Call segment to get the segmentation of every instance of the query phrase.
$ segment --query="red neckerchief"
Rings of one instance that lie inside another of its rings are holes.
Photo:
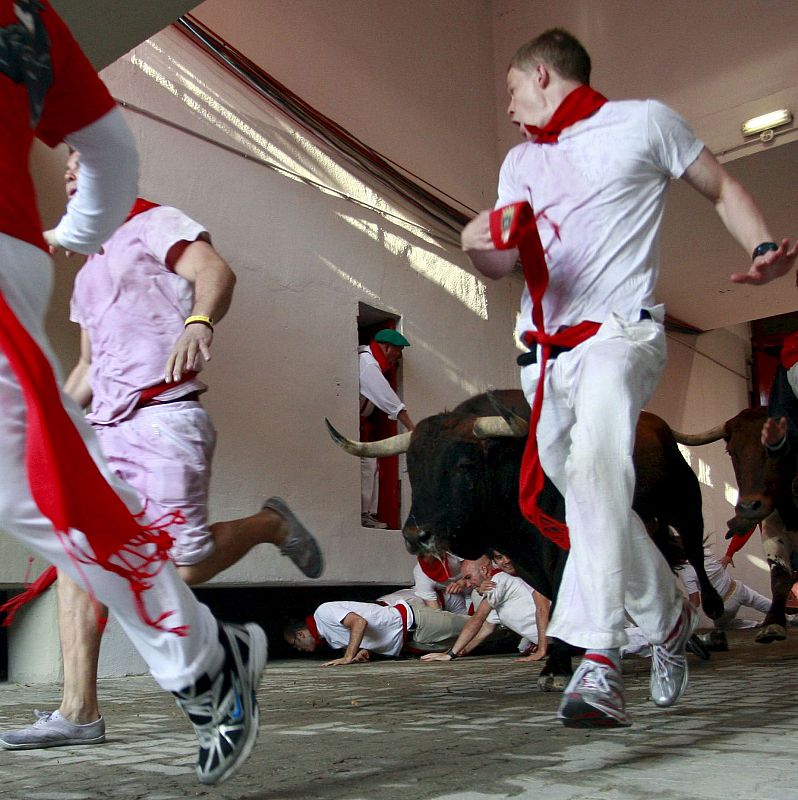
[[[548,284],[549,276],[544,250],[540,238],[533,209],[526,201],[502,207],[493,211],[490,217],[490,230],[494,246],[498,249],[519,248],[525,280],[532,302],[532,318],[536,329],[524,332],[522,339],[529,348],[541,345],[540,375],[531,409],[528,436],[521,467],[520,486],[520,507],[523,515],[545,535],[565,550],[569,548],[568,530],[565,524],[544,513],[537,505],[537,499],[544,486],[545,476],[539,460],[536,435],[542,407],[546,370],[552,346],[574,347],[596,333],[601,324],[591,321],[585,321],[550,334],[545,331],[542,299]]]
[[[527,131],[536,137],[536,144],[549,144],[556,143],[563,130],[582,120],[591,116],[607,102],[607,98],[597,92],[588,85],[582,84],[566,96],[555,111],[550,120],[542,127],[527,125],[525,127]]]
[[[371,352],[377,361],[380,368],[383,373],[387,372],[392,366],[388,360],[379,343],[373,340],[372,340],[369,345]]]
[[[170,523],[182,524],[185,520],[178,511],[145,527],[132,515],[101,474],[62,404],[60,392],[50,365],[43,353],[0,293],[0,347],[8,359],[23,394],[26,406],[27,426],[25,449],[25,463],[31,495],[42,514],[50,520],[57,535],[76,568],[81,571],[80,564],[95,563],[127,580],[134,594],[137,611],[144,622],[157,629],[183,635],[188,633],[187,626],[165,627],[164,622],[173,612],[167,611],[151,619],[144,606],[143,593],[152,586],[152,579],[168,560],[172,539],[166,529]],[[83,532],[90,546],[90,551],[84,551],[72,541],[68,533],[73,528]]]
[[[143,198],[137,198],[134,203],[125,220],[125,223],[129,221],[134,217],[149,210],[160,206],[160,204],[149,201]]]
[[[319,632],[313,615],[306,616],[305,623],[309,632],[317,644],[321,644],[326,643],[324,639]]]
[[[431,562],[423,559],[419,555],[418,562],[424,574],[432,580],[438,583],[445,583],[452,578],[447,556],[442,559],[436,556]]]

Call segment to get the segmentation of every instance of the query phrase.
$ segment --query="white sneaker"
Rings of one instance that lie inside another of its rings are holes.
[[[105,723],[102,717],[92,723],[82,724],[74,724],[64,717],[57,710],[52,712],[35,711],[38,720],[29,727],[20,730],[0,733],[0,746],[5,749],[34,749],[75,745],[99,744],[105,742]]]
[[[595,728],[627,727],[632,724],[625,708],[622,675],[609,658],[596,654],[586,654],[563,693],[563,697],[558,712],[558,718],[566,727]]]
[[[387,524],[379,520],[371,514],[363,513],[361,516],[361,526],[376,529],[387,529]]]
[[[685,653],[687,644],[699,622],[699,615],[690,603],[685,599],[682,612],[670,637],[665,643],[651,645],[652,658],[650,680],[650,695],[656,706],[667,707],[673,705],[684,693],[688,680],[688,667]]]

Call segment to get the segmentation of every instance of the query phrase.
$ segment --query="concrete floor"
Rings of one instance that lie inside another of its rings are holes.
[[[260,738],[252,758],[235,778],[218,789],[201,787],[193,778],[194,738],[172,701],[147,678],[102,680],[101,691],[109,738],[105,745],[0,753],[0,796],[14,800],[181,800],[192,797],[304,800],[490,800],[539,797],[548,800],[679,800],[691,798],[706,800],[794,800],[798,795],[798,675],[798,631],[787,642],[765,646],[754,644],[752,630],[730,634],[731,650],[703,663],[691,657],[691,686],[678,706],[660,710],[647,700],[648,659],[629,658],[624,665],[633,728],[611,732],[568,731],[553,720],[559,696],[536,691],[537,666],[513,663],[511,656],[472,657],[446,665],[394,660],[324,670],[317,661],[284,661],[271,664],[258,691],[262,710]],[[59,686],[0,685],[0,728],[28,724],[33,710],[57,707]]]

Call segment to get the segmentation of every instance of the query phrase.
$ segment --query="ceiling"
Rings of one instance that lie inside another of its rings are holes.
[[[747,267],[747,256],[727,234],[710,204],[678,180],[672,187],[664,221],[662,239],[662,271],[657,295],[666,303],[670,315],[704,331],[792,311],[797,307],[798,296],[791,275],[762,288],[730,284],[728,276]],[[122,0],[53,0],[53,4],[65,19],[97,68],[104,67],[142,41],[197,5],[196,0],[161,0],[133,3]],[[777,141],[773,146],[727,164],[726,168],[749,189],[764,211],[775,239],[798,234],[798,222],[795,217],[795,200],[798,183],[798,140],[784,145]],[[509,3],[509,16],[516,15],[521,25],[524,7]],[[503,89],[497,103],[504,104]]]

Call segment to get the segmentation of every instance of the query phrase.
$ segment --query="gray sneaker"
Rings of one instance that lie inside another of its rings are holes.
[[[34,711],[38,720],[29,727],[19,730],[0,733],[0,746],[5,749],[35,749],[64,746],[99,744],[105,742],[105,723],[102,717],[93,722],[85,724],[75,724],[63,717],[58,710],[51,712]]]
[[[317,578],[322,574],[324,567],[324,560],[323,555],[316,539],[303,525],[282,498],[276,497],[271,497],[263,504],[262,508],[272,510],[285,519],[288,525],[288,532],[286,538],[279,547],[281,553],[290,558],[305,575],[312,578]]]
[[[650,680],[650,695],[656,706],[667,707],[673,705],[681,696],[686,688],[688,680],[688,667],[685,652],[687,644],[699,622],[699,615],[686,599],[672,636],[665,643],[651,645],[652,658]]]
[[[202,784],[219,784],[231,777],[248,758],[258,735],[259,712],[256,697],[256,690],[267,661],[267,640],[264,630],[254,623],[243,625],[220,623],[219,637],[225,652],[225,661],[221,671],[215,676],[203,676],[195,685],[174,694],[178,705],[191,721],[199,741],[199,750],[195,773]]]
[[[558,718],[566,727],[593,728],[629,727],[631,722],[625,708],[622,674],[608,658],[594,654],[588,654],[583,659],[563,693],[563,697],[558,712]]]

